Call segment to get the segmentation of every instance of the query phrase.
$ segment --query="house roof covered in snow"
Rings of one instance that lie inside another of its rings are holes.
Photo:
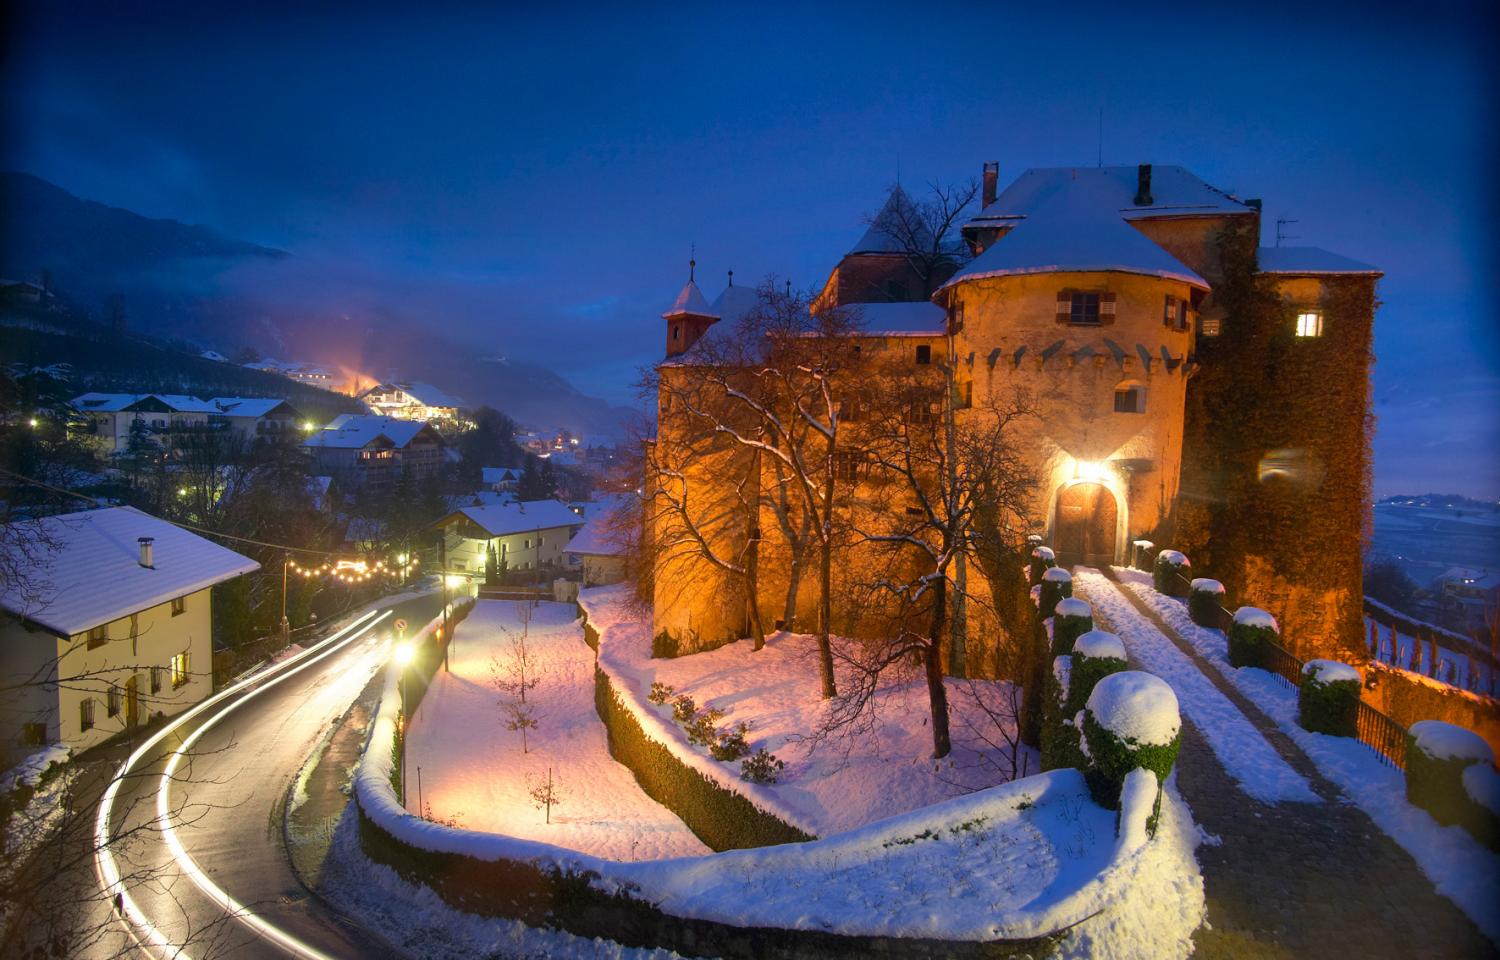
[[[992,277],[1061,272],[1125,272],[1181,281],[1206,290],[1210,286],[1201,276],[1129,224],[1120,205],[1118,178],[1101,176],[1074,177],[1051,175],[1038,179],[1026,193],[1025,214],[1008,221],[1009,230],[978,257],[948,280],[939,291],[963,282]],[[1098,174],[1122,167],[1080,172]],[[1050,175],[1069,171],[1039,171]]]
[[[681,316],[717,317],[693,279],[689,279],[677,296],[670,308],[661,315],[665,319]]]
[[[463,507],[437,522],[435,526],[446,526],[456,517],[463,516],[493,537],[504,536],[538,530],[582,526],[585,521],[565,504],[555,500],[509,502]]]
[[[24,561],[29,571],[25,590],[13,581],[0,584],[0,607],[59,635],[70,636],[260,568],[258,562],[172,524],[129,507],[113,507],[19,522],[18,526],[31,528],[54,549],[43,549],[35,562]],[[152,537],[153,567],[141,567],[139,537]]]
[[[360,449],[382,437],[399,449],[403,449],[424,432],[432,439],[440,439],[435,431],[425,422],[369,415],[345,414],[336,418],[322,430],[312,434],[303,442],[303,446],[348,449]]]
[[[968,227],[1002,226],[1008,221],[1028,217],[1038,212],[1060,191],[1082,188],[1099,206],[1115,211],[1126,220],[1192,216],[1214,216],[1252,213],[1253,208],[1228,193],[1210,185],[1181,166],[1153,165],[1151,176],[1151,204],[1137,206],[1135,202],[1139,171],[1137,165],[1089,168],[1033,168],[1025,171],[968,223]]]
[[[730,283],[715,299],[709,308],[711,314],[720,318],[723,323],[731,326],[755,309],[759,301],[755,288],[746,286],[736,286]]]
[[[297,411],[288,402],[279,398],[237,397],[216,397],[207,402],[214,408],[214,412],[231,417],[262,417],[276,411],[296,417]]]
[[[415,382],[408,384],[404,384],[400,387],[406,394],[424,406],[459,408],[465,406],[465,402],[459,398],[445,392],[431,384],[420,382]]]
[[[583,555],[600,556],[619,556],[624,554],[624,547],[618,540],[618,522],[613,507],[597,511],[572,538],[565,548],[566,552]]]
[[[852,311],[858,311],[861,319],[862,332],[867,335],[902,336],[926,336],[941,335],[946,332],[946,310],[930,301],[913,301],[909,302],[845,304]]]
[[[497,467],[481,467],[482,483],[487,485],[506,482],[513,482],[519,480],[520,472],[517,468]]]
[[[1274,274],[1307,275],[1352,274],[1382,275],[1382,271],[1371,265],[1317,247],[1272,247],[1258,249],[1257,258],[1260,272]]]
[[[210,413],[217,412],[211,402],[185,395],[109,393],[89,392],[74,398],[69,402],[77,409],[86,412],[122,412],[137,409],[148,410],[158,405],[167,406],[169,412],[183,412]]]

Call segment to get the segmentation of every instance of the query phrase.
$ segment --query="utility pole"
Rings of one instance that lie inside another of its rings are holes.
[[[280,625],[281,638],[284,644],[289,643],[289,622],[287,614],[288,567],[290,560],[290,551],[284,553],[283,565],[282,606]]]
[[[452,641],[448,614],[450,601],[450,597],[446,559],[446,531],[440,527],[438,531],[438,553],[441,582],[442,586],[443,642],[444,666],[445,672],[451,672],[449,665],[449,651]]]

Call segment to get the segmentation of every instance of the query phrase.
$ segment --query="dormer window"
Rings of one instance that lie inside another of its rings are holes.
[[[1299,311],[1296,320],[1296,336],[1301,337],[1321,337],[1323,332],[1323,317],[1321,311]]]

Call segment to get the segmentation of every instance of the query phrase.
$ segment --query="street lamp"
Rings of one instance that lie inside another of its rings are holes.
[[[287,573],[290,560],[290,552],[285,552],[283,566],[283,583],[282,608],[280,624],[281,637],[284,644],[289,642],[289,621],[287,615],[287,592],[288,588]]]
[[[406,743],[410,722],[407,712],[405,688],[407,668],[414,658],[416,652],[415,647],[410,641],[397,642],[393,652],[393,660],[399,671],[398,678],[398,685],[400,701],[401,733],[401,795],[404,806],[406,798]]]

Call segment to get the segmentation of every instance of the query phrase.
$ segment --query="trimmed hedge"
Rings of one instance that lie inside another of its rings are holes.
[[[1048,672],[1046,686],[1041,733],[1041,761],[1043,770],[1071,767],[1081,770],[1086,769],[1087,760],[1080,746],[1080,731],[1071,723],[1077,711],[1067,712],[1068,690],[1064,689],[1058,677],[1057,661],[1071,661],[1071,657],[1059,656],[1054,660],[1054,668]]]
[[[1164,784],[1175,762],[1181,743],[1181,732],[1168,744],[1139,744],[1120,738],[1097,722],[1090,711],[1085,710],[1083,731],[1087,744],[1089,763],[1085,776],[1095,802],[1110,809],[1119,810],[1121,789],[1127,774],[1135,768],[1146,768],[1157,775],[1159,785]]]
[[[1493,764],[1493,754],[1478,740],[1480,748],[1471,755],[1440,757],[1432,755],[1421,747],[1419,735],[1408,731],[1406,738],[1406,798],[1413,804],[1425,810],[1442,825],[1460,825],[1481,843],[1492,849],[1500,849],[1500,819],[1495,812],[1471,797],[1463,782],[1467,770]]]
[[[1031,586],[1036,586],[1042,583],[1043,575],[1047,569],[1056,568],[1055,555],[1051,549],[1037,544],[1032,550],[1029,565],[1029,577]]]
[[[1054,609],[1060,600],[1072,596],[1072,588],[1071,575],[1059,568],[1054,568],[1056,572],[1057,579],[1044,578],[1041,582],[1038,604],[1038,613],[1039,619],[1045,619],[1054,615]]]
[[[1054,615],[1052,638],[1052,652],[1054,656],[1071,654],[1074,643],[1079,636],[1094,629],[1092,616]]]
[[[1338,680],[1327,682],[1320,680],[1317,669],[1304,668],[1298,694],[1298,722],[1304,729],[1314,732],[1352,738],[1357,737],[1357,722],[1361,684],[1358,680]]]
[[[1184,580],[1191,565],[1187,558],[1177,551],[1165,550],[1157,555],[1153,567],[1153,582],[1155,590],[1164,595],[1177,597],[1184,596],[1186,592]],[[1177,562],[1179,556],[1181,561]]]
[[[1196,579],[1191,582],[1188,598],[1188,611],[1191,621],[1198,626],[1213,628],[1221,627],[1224,615],[1223,604],[1225,595],[1222,585],[1213,580]]]
[[[1131,566],[1135,569],[1145,572],[1151,572],[1152,566],[1150,550],[1156,546],[1151,540],[1134,540],[1132,544]]]
[[[1109,657],[1087,657],[1073,656],[1070,688],[1066,708],[1070,717],[1083,709],[1095,686],[1105,677],[1129,669],[1126,660]]]
[[[1267,653],[1269,645],[1278,641],[1279,635],[1273,627],[1249,624],[1233,621],[1228,632],[1228,659],[1232,667],[1249,667],[1264,668],[1267,661]]]
[[[643,790],[678,816],[710,849],[719,850],[756,847],[812,840],[812,836],[759,809],[744,796],[721,786],[680,761],[666,746],[647,737],[636,718],[621,704],[607,674],[595,667],[595,707],[606,729],[610,755],[630,769]]]

